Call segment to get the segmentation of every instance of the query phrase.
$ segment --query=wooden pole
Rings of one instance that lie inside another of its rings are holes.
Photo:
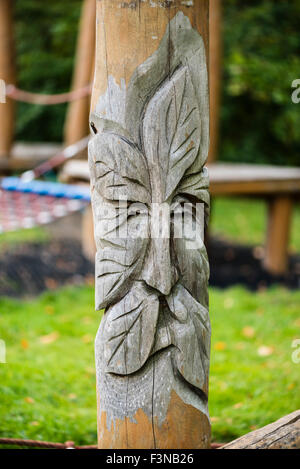
[[[222,56],[223,49],[222,48],[222,0],[210,0],[209,29],[209,45],[210,51],[209,58],[210,62],[209,73],[210,103],[210,146],[208,158],[208,163],[212,163],[216,161],[218,156],[219,125],[220,113],[221,82]]]
[[[207,407],[210,337],[207,290],[208,278],[208,261],[203,241],[204,219],[209,207],[207,171],[204,167],[208,152],[209,136],[208,61],[208,0],[186,1],[137,1],[102,0],[97,2],[97,27],[95,75],[92,99],[91,128],[95,134],[89,145],[89,158],[96,247],[96,309],[106,308],[95,343],[98,405],[98,448],[206,448],[210,447],[210,427]],[[179,233],[181,214],[195,220],[188,226],[184,220],[183,232]]]
[[[273,274],[277,275],[281,275],[286,272],[288,260],[288,246],[290,231],[293,202],[293,200],[289,195],[280,195],[268,201],[268,224],[266,244],[266,252],[264,261],[264,265],[267,270]]]
[[[91,82],[91,77],[93,74],[95,50],[95,28],[96,6],[96,0],[84,0],[82,10],[78,36],[76,58],[73,79],[72,89],[75,90],[85,87]],[[89,134],[89,128],[88,119],[90,107],[90,97],[88,96],[72,102],[71,101],[68,108],[65,125],[65,144],[68,145],[72,144]]]
[[[15,84],[15,55],[13,35],[13,0],[1,0],[0,3],[0,79],[4,80],[6,84]],[[0,158],[6,158],[9,156],[14,134],[14,125],[15,107],[14,103],[10,98],[6,98],[6,103],[0,103]]]

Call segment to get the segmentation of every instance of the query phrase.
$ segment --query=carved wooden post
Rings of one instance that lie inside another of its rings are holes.
[[[97,377],[99,448],[207,448],[210,443],[210,427],[207,404],[210,345],[210,329],[207,288],[209,269],[203,238],[204,221],[209,209],[208,178],[204,165],[207,158],[209,141],[209,116],[207,70],[208,0],[187,1],[141,1],[97,0],[96,69],[92,103],[91,128],[95,134],[89,145],[89,157],[96,246],[96,309],[106,308],[97,336],[95,345]]]
[[[0,3],[0,79],[4,80],[6,84],[15,84],[15,54],[13,36],[13,0],[1,0]],[[14,134],[14,114],[15,108],[14,103],[10,98],[6,98],[6,103],[0,105],[0,158],[5,158],[9,156]]]
[[[89,85],[93,74],[95,50],[95,28],[96,6],[96,0],[84,0],[82,10],[78,36],[76,56],[73,79],[72,89],[76,90]],[[90,97],[84,97],[69,104],[64,130],[65,138],[65,144],[69,146],[87,135],[89,131],[88,123],[88,119],[90,104]]]

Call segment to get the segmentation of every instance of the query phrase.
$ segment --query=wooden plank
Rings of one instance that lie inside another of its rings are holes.
[[[4,80],[6,84],[15,84],[15,55],[13,31],[13,2],[10,0],[1,0],[0,5],[0,79]],[[6,103],[0,103],[0,161],[9,157],[14,135],[15,104],[10,98],[6,98]]]
[[[209,27],[209,47],[210,51],[209,58],[210,63],[209,72],[210,105],[210,145],[208,159],[208,163],[212,163],[217,160],[218,152],[219,130],[220,107],[221,91],[222,59],[223,50],[222,43],[222,0],[210,0]]]
[[[220,163],[208,165],[210,180],[210,186],[212,195],[270,195],[278,193],[292,193],[296,194],[300,192],[300,168],[271,166],[263,165],[239,164],[227,164]]]
[[[300,172],[299,168],[276,167],[246,165],[218,165],[208,165],[210,180],[210,190],[212,195],[231,195],[260,196],[268,198],[277,193],[286,193],[296,195],[300,193]],[[89,180],[88,162],[70,161],[65,166],[63,172],[65,178],[77,178],[85,180]]]
[[[265,181],[296,180],[300,180],[300,168],[296,167],[288,167],[264,165],[246,164],[241,164],[220,163],[208,165],[208,167],[210,178],[213,182],[248,182]]]
[[[208,0],[194,2],[149,0],[136,1],[103,0],[97,3],[97,25],[96,66],[92,102],[91,126],[95,134],[89,146],[92,195],[97,250],[96,263],[96,309],[106,308],[96,339],[96,354],[99,448],[208,448],[210,444],[210,430],[207,402],[210,328],[207,301],[208,264],[202,239],[201,249],[186,250],[184,242],[171,245],[169,237],[149,236],[154,226],[152,204],[170,204],[173,200],[172,193],[193,194],[196,199],[208,204],[206,172],[202,168],[208,154],[209,114],[207,80]],[[117,201],[125,195],[132,203],[143,203],[146,211],[128,218],[129,233],[137,221],[138,236],[114,236],[112,224],[121,219],[114,214]],[[171,258],[177,251],[178,267],[172,267]],[[203,211],[196,224],[204,228]],[[197,270],[196,265],[201,265],[201,276]],[[193,179],[196,172],[197,184]]]
[[[94,236],[93,219],[93,215],[91,206],[88,206],[85,210],[83,215],[82,224],[82,235],[81,233],[82,249],[84,254],[87,258],[93,262],[95,261],[96,248]]]
[[[264,261],[264,265],[266,269],[274,274],[283,274],[286,270],[288,257],[288,246],[292,212],[292,206],[293,202],[291,198],[286,196],[274,197],[269,203],[268,212],[268,225],[266,243],[266,253]]]
[[[70,160],[65,163],[59,176],[61,181],[65,183],[72,183],[78,181],[90,181],[90,175],[89,171],[88,162],[84,160]]]
[[[298,410],[260,429],[256,430],[241,437],[221,447],[220,450],[227,449],[300,449],[300,410]]]
[[[245,181],[239,182],[227,182],[225,183],[217,182],[210,178],[210,191],[212,196],[248,196],[266,198],[277,193],[290,194],[300,194],[300,185],[299,180],[291,180],[287,181],[283,180],[275,181],[253,181],[249,182]]]
[[[96,0],[84,0],[83,4],[79,29],[75,64],[72,87],[73,91],[84,87],[90,83],[93,73],[95,50],[95,28],[96,6]],[[65,144],[68,145],[72,144],[89,134],[89,121],[90,97],[84,97],[69,104],[65,123],[64,136]]]
[[[0,159],[0,170],[7,172],[31,169],[36,166],[52,157],[56,154],[62,149],[62,145],[53,143],[47,143],[41,142],[33,143],[17,142],[13,144],[11,151],[10,159]]]

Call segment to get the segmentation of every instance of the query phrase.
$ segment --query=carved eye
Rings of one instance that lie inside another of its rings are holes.
[[[197,202],[194,197],[190,197],[176,196],[171,205],[171,236],[174,238],[181,238],[193,240],[200,237],[203,241],[204,233],[204,204]]]
[[[95,122],[90,122],[90,126],[92,130],[95,135],[99,132],[98,131],[94,123]]]
[[[132,217],[139,216],[139,215],[148,216],[148,209],[146,205],[138,202],[133,203],[129,204],[128,203],[127,211],[128,215],[128,219]]]
[[[173,201],[170,208],[171,212],[171,218],[187,211],[191,212],[193,214],[193,218],[196,214],[196,203],[195,198],[191,197],[190,198],[188,194],[187,196],[176,196]]]

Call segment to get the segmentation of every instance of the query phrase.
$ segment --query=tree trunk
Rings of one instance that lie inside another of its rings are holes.
[[[72,87],[72,90],[80,89],[88,85],[91,81],[93,74],[95,51],[95,29],[96,7],[96,0],[84,0],[82,10],[78,36],[76,56]],[[89,126],[88,121],[90,105],[90,97],[88,96],[74,101],[70,103],[68,108],[65,125],[65,145],[71,145],[89,134]]]
[[[13,32],[13,0],[1,0],[0,5],[0,79],[4,80],[6,85],[15,83],[15,56]],[[5,104],[1,103],[0,106],[0,158],[6,158],[9,156],[14,136],[14,128],[15,106],[13,101],[8,97]]]
[[[260,429],[247,434],[223,446],[219,449],[300,449],[300,409],[272,423]]]
[[[209,207],[207,171],[204,167],[208,152],[209,136],[209,113],[207,68],[208,34],[208,0],[188,1],[135,1],[103,0],[97,2],[96,64],[92,100],[91,127],[95,135],[89,145],[89,154],[96,247],[96,309],[106,308],[96,339],[96,356],[98,411],[98,448],[208,448],[210,444],[210,428],[207,403],[210,344],[210,324],[208,312],[208,262],[203,240],[204,223]],[[177,234],[182,214],[184,218],[183,234]],[[188,225],[185,220],[190,217],[194,222]]]

